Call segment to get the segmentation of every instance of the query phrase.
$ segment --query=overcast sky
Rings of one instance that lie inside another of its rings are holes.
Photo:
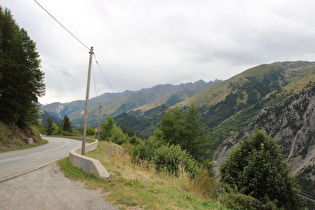
[[[194,82],[201,79],[208,81],[218,79],[227,79],[249,68],[257,65],[279,61],[293,61],[298,60],[315,61],[315,0],[309,0],[128,0],[36,0],[89,48],[93,45],[96,58],[102,70],[115,92],[153,87],[158,84],[179,84],[189,82]],[[40,55],[42,69],[45,73],[46,95],[38,100],[44,104],[55,102],[68,102],[85,98],[89,51],[66,31],[32,0],[0,0],[0,6],[10,9],[17,24],[28,31],[30,38],[37,43],[37,49]],[[93,59],[90,98],[104,93],[112,91],[98,66]]]

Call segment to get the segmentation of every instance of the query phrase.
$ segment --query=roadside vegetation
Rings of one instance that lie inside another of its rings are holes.
[[[132,156],[121,146],[111,142],[101,141],[97,149],[94,151],[87,153],[87,156],[98,159],[109,172],[111,176],[107,179],[101,180],[77,168],[73,168],[70,164],[68,158],[64,159],[59,162],[61,169],[65,174],[69,178],[76,181],[81,181],[85,183],[85,187],[92,189],[98,189],[102,193],[105,200],[110,201],[114,205],[122,208],[135,207],[150,209],[227,209],[215,200],[215,191],[218,183],[214,180],[206,178],[201,172],[194,180],[183,170],[177,175],[171,174],[165,171],[157,172],[153,164],[146,161],[136,163],[132,161]],[[208,189],[214,190],[213,192],[209,192]],[[208,187],[203,187],[205,185]]]
[[[0,151],[5,151],[19,148],[32,147],[32,145],[26,147],[25,138],[34,138],[36,145],[46,143],[41,138],[39,134],[40,123],[39,118],[38,97],[43,96],[45,92],[44,75],[40,68],[40,59],[37,51],[35,42],[31,40],[27,32],[16,24],[9,9],[3,9],[0,5]]]
[[[217,179],[210,163],[211,159],[206,159],[206,153],[200,147],[206,145],[203,139],[208,137],[203,132],[203,124],[199,116],[200,115],[195,106],[191,105],[188,109],[183,110],[176,108],[167,110],[161,120],[160,125],[153,136],[145,140],[135,135],[129,136],[132,132],[124,133],[122,129],[116,126],[112,118],[108,116],[105,123],[101,124],[100,136],[101,140],[97,149],[86,154],[86,156],[98,159],[110,173],[110,178],[103,180],[99,180],[87,174],[80,169],[76,169],[71,166],[67,158],[59,162],[62,171],[71,179],[83,181],[88,188],[100,190],[106,200],[123,208],[136,207],[151,209],[250,209],[275,209],[279,208],[302,209],[303,202],[299,196],[299,190],[293,177],[289,176],[289,170],[284,162],[274,141],[261,131],[256,131],[255,135],[244,140],[227,158],[220,171],[221,183]],[[189,145],[195,146],[195,150],[189,150]]]
[[[101,123],[99,147],[95,150],[85,155],[98,159],[110,173],[110,178],[103,180],[99,180],[93,176],[71,166],[68,158],[59,161],[60,168],[70,179],[83,181],[88,188],[98,189],[102,192],[105,199],[122,208],[137,207],[151,209],[275,209],[301,209],[303,204],[294,178],[289,176],[289,170],[284,162],[274,141],[261,131],[256,131],[255,135],[249,138],[245,138],[231,153],[221,167],[220,171],[221,183],[217,180],[211,164],[209,149],[217,147],[223,139],[216,139],[216,134],[225,137],[245,126],[249,121],[264,105],[258,103],[274,90],[279,94],[284,93],[279,83],[283,72],[270,69],[270,74],[263,74],[259,70],[261,78],[251,76],[232,81],[227,85],[220,98],[216,93],[210,96],[219,101],[209,107],[200,107],[203,118],[194,104],[183,108],[175,107],[158,114],[158,118],[150,123],[157,125],[156,129],[152,126],[149,131],[155,133],[145,139],[125,126],[117,127],[113,119],[108,116],[105,123]],[[44,127],[39,119],[38,97],[43,96],[45,92],[44,75],[40,68],[40,59],[35,44],[24,29],[18,27],[8,9],[3,10],[0,6],[0,147],[0,152],[18,148],[25,148],[25,139],[31,137],[39,144],[44,144],[39,132],[48,135],[81,136],[81,129],[73,129],[69,118],[66,114],[62,121],[53,121],[52,117],[48,117]],[[97,135],[95,128],[87,127],[87,135],[92,137]],[[232,124],[226,120],[239,113]],[[206,132],[204,122],[211,131],[210,135]],[[299,177],[299,181],[307,184],[308,180]],[[172,105],[178,99],[173,98]]]

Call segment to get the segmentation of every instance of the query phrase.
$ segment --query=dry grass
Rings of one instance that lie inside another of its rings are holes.
[[[104,199],[123,208],[135,207],[143,209],[225,209],[222,205],[215,201],[215,197],[209,198],[209,192],[213,193],[216,189],[216,181],[202,180],[197,178],[193,180],[182,170],[178,177],[173,176],[166,173],[156,173],[155,168],[146,161],[135,164],[131,163],[131,156],[125,152],[123,148],[115,144],[107,142],[100,142],[97,149],[87,154],[87,156],[98,159],[110,173],[110,178],[104,180],[100,180],[91,177],[80,170],[71,175],[67,171],[70,166],[62,167],[67,169],[62,169],[69,178],[76,180],[80,180],[85,182],[85,186],[92,189],[100,189],[103,194]],[[214,189],[207,191],[202,190],[206,186]],[[68,161],[65,159],[60,162]]]

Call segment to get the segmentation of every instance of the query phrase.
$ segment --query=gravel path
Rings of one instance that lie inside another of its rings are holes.
[[[110,204],[106,202],[101,198],[101,194],[95,190],[88,190],[82,187],[80,182],[73,182],[63,176],[55,162],[47,166],[32,172],[6,181],[0,182],[0,209],[12,209],[16,210],[21,209],[77,209],[75,210],[84,209],[117,209]]]

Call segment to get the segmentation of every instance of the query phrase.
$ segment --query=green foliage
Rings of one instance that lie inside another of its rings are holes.
[[[124,134],[121,129],[117,127],[116,128],[115,124],[111,132],[110,141],[115,143],[121,145],[124,143],[128,143],[129,142],[129,138],[128,135]]]
[[[133,161],[138,162],[136,161],[143,160],[147,160],[149,161],[154,157],[155,151],[163,145],[163,142],[160,141],[154,137],[150,137],[149,139],[142,141],[142,140],[137,144],[135,144],[130,152],[132,155]],[[131,141],[130,142],[131,144]]]
[[[167,145],[159,147],[155,152],[153,157],[152,159],[157,171],[164,171],[164,170],[171,174],[180,175],[178,174],[182,171],[179,170],[185,171],[191,175],[191,176],[195,176],[196,175],[203,169],[197,161],[188,153],[184,150],[183,151],[179,145],[171,145],[167,144]]]
[[[62,130],[70,133],[72,132],[72,127],[69,117],[66,115],[65,115],[62,122]]]
[[[44,126],[44,128],[47,124],[47,119],[50,118],[52,119],[52,123],[53,121],[56,125],[60,126],[60,119],[57,117],[50,114],[44,110],[41,110],[41,115],[40,113],[42,121],[42,126]]]
[[[148,114],[146,113],[142,116],[137,117],[132,115],[134,112],[127,113],[123,113],[114,117],[114,118],[116,125],[120,127],[123,126],[127,127],[127,128],[132,130],[139,136],[138,134],[145,137],[152,136],[160,119],[160,117],[159,113],[161,112],[161,108],[159,107],[155,107],[153,113]]]
[[[111,134],[115,125],[114,122],[113,118],[109,116],[106,117],[106,121],[105,123],[101,123],[100,126],[100,140],[108,140],[111,135],[113,134]]]
[[[184,115],[182,110],[177,107],[173,108],[175,109],[167,109],[167,110],[162,118],[160,123],[160,127],[155,131],[155,135],[157,138],[165,143],[169,143],[175,145],[180,144],[184,135]]]
[[[264,204],[268,203],[271,201],[277,200],[277,206],[289,209],[295,209],[301,206],[301,201],[298,188],[293,177],[290,176],[288,168],[283,158],[279,153],[279,149],[275,142],[262,131],[256,130],[254,135],[251,137],[245,137],[238,147],[234,148],[220,168],[221,182],[226,186],[232,187],[236,186],[240,193],[256,198]]]
[[[96,133],[96,131],[94,127],[87,127],[86,134],[88,136],[94,136]]]
[[[51,118],[49,116],[47,119],[47,123],[45,127],[46,127],[46,134],[48,135],[52,135],[53,130],[51,129],[53,129],[52,126],[53,123]]]
[[[177,107],[173,109],[168,109],[165,113],[160,122],[160,126],[155,132],[155,136],[164,143],[168,143],[172,145],[180,145],[183,150],[185,150],[193,156],[193,158],[201,162],[207,154],[207,147],[210,146],[206,143],[210,140],[209,139],[206,133],[202,119],[197,108],[192,104],[185,112]]]
[[[257,199],[251,196],[242,194],[238,192],[239,191],[232,189],[234,190],[229,190],[229,192],[223,192],[219,197],[219,202],[225,206],[230,209],[240,210],[247,209],[252,209],[252,210],[256,209],[260,209],[263,207],[262,206],[261,202]],[[269,209],[277,209],[275,208],[266,208]]]
[[[38,52],[36,50],[35,42],[32,41],[25,30],[18,27],[12,17],[11,12],[7,9],[3,10],[0,6],[0,29],[1,33],[0,48],[0,91],[2,95],[0,98],[0,120],[6,123],[16,123],[22,127],[28,126],[36,122],[38,115],[36,114],[37,110],[37,105],[34,104],[38,101],[38,97],[43,96],[45,91],[44,74],[40,69],[40,61]]]
[[[51,135],[59,135],[61,132],[61,130],[59,126],[58,126],[54,123],[52,123],[51,130]]]
[[[109,115],[105,123],[101,123],[100,128],[100,140],[105,140],[113,142],[117,144],[121,145],[124,143],[128,143],[129,141],[129,137],[128,135],[123,133],[122,129],[118,128],[115,124],[113,118],[112,119]]]

